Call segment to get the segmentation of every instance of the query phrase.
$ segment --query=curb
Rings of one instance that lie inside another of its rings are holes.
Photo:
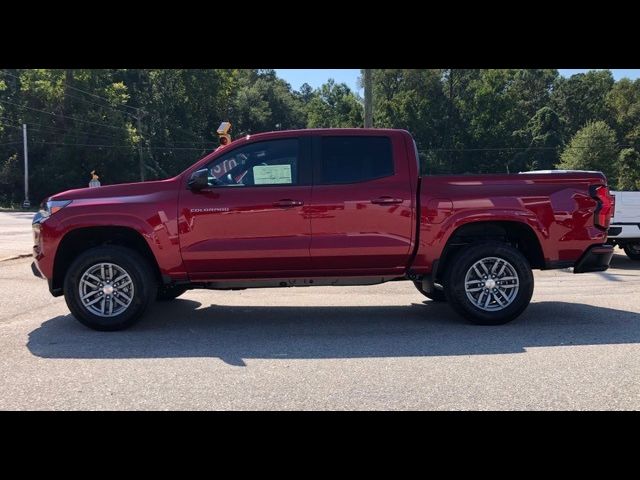
[[[7,257],[3,258],[0,258],[0,263],[2,262],[19,259],[30,257],[33,255],[30,253],[28,254],[20,254]]]

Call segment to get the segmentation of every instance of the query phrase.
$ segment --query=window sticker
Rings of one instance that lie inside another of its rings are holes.
[[[261,165],[253,167],[254,181],[254,185],[269,184],[292,184],[291,165],[288,164],[284,165]]]

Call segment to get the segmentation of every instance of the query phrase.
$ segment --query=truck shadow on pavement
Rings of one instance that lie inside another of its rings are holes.
[[[126,331],[109,333],[92,331],[81,325],[70,315],[52,318],[30,333],[27,346],[33,355],[44,358],[65,359],[104,359],[214,357],[234,366],[245,366],[244,359],[327,359],[504,354],[525,352],[527,348],[570,345],[631,344],[640,342],[640,314],[632,312],[572,303],[556,302],[532,303],[524,314],[513,322],[504,326],[488,327],[470,325],[453,313],[447,305],[427,301],[421,304],[369,307],[353,306],[311,307],[211,306],[202,308],[201,303],[185,299],[179,299],[169,303],[155,305],[140,323]]]
[[[612,270],[631,270],[640,271],[640,261],[631,260],[623,254],[617,254],[612,257],[610,264],[610,268],[609,272],[612,273]]]

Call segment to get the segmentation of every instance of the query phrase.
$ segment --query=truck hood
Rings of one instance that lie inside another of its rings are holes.
[[[62,192],[51,196],[48,200],[78,200],[101,199],[119,197],[124,197],[141,196],[176,188],[179,181],[179,176],[166,180],[119,184],[89,188],[74,189]]]

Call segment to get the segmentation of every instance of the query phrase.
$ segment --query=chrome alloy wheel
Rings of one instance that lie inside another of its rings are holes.
[[[82,305],[92,314],[103,317],[114,317],[122,313],[131,305],[134,295],[134,286],[130,275],[120,266],[110,263],[99,263],[88,268],[82,275],[79,284],[79,295]]]
[[[474,263],[467,272],[465,278],[465,291],[468,299],[477,307],[485,311],[491,312],[501,310],[509,306],[516,298],[519,288],[519,279],[515,268],[507,261],[501,258],[493,257],[486,257]]]

